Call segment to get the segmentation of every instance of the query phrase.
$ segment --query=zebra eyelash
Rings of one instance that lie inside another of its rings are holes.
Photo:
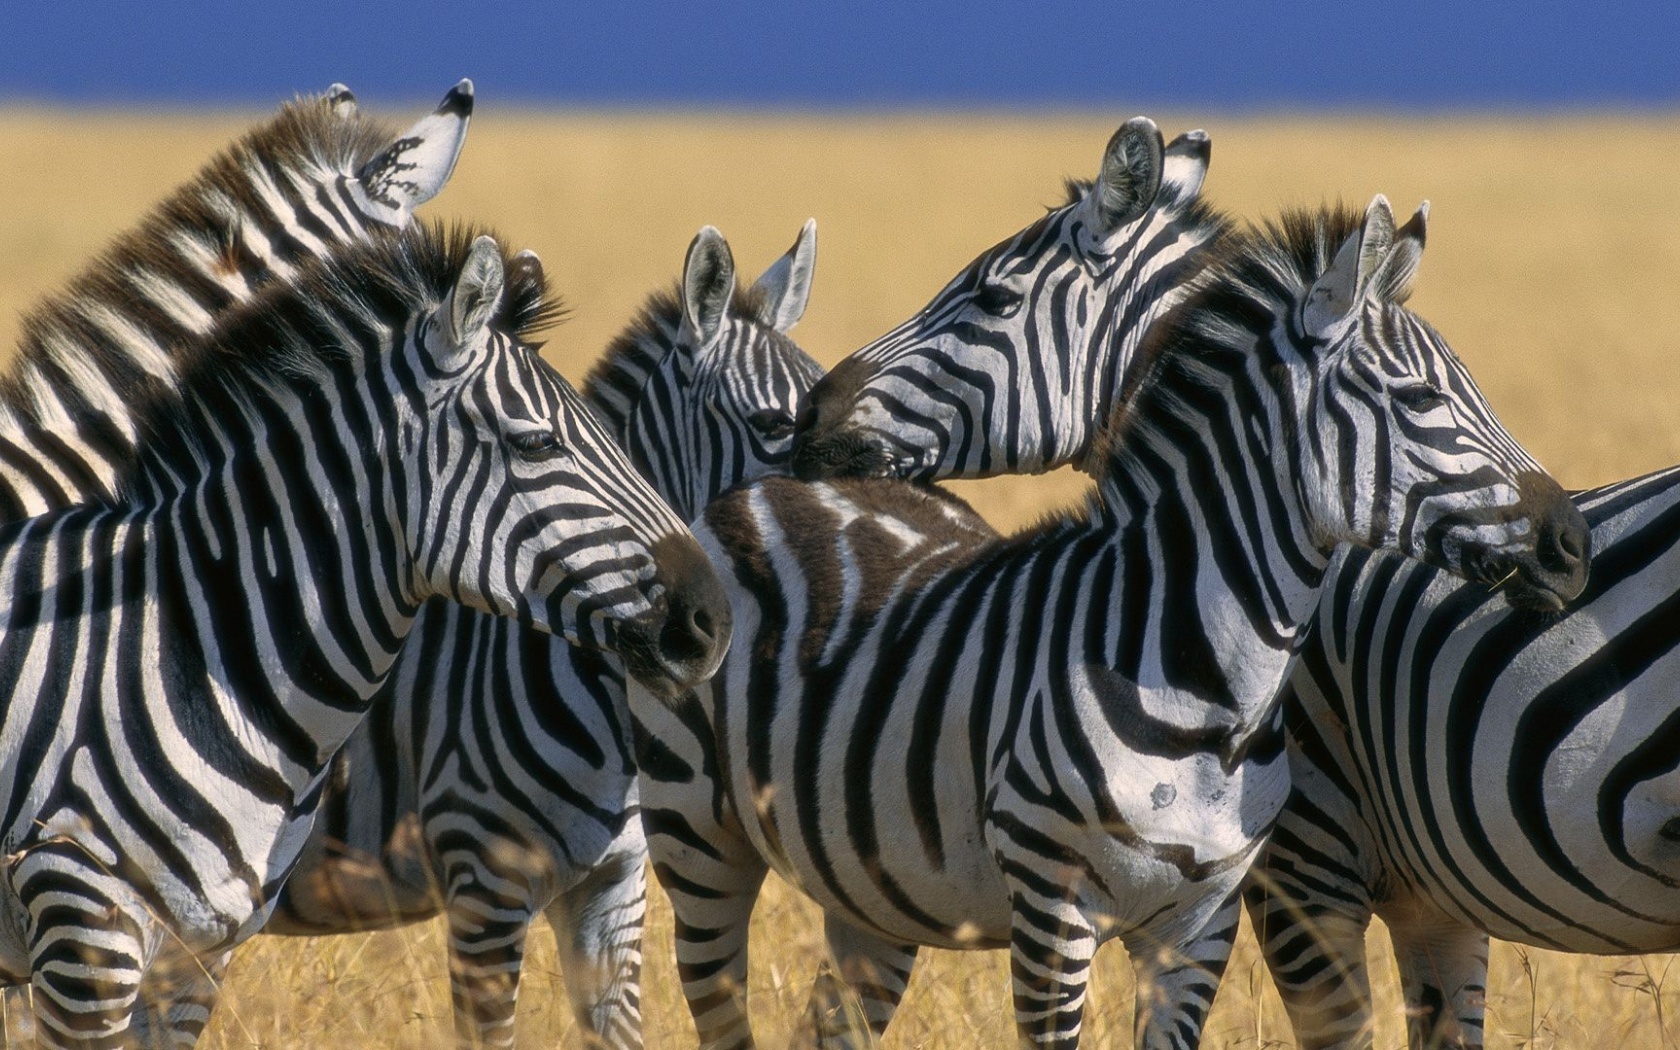
[[[519,457],[530,462],[542,462],[556,457],[566,452],[566,446],[557,433],[551,430],[534,430],[510,436],[507,441]]]

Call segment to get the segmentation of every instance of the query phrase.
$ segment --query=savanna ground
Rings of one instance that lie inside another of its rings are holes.
[[[726,233],[743,272],[752,276],[784,250],[807,215],[821,223],[818,272],[810,312],[795,334],[826,365],[913,313],[970,258],[1060,200],[1063,175],[1092,175],[1109,132],[1131,112],[1083,115],[850,117],[593,114],[546,115],[502,109],[484,98],[455,180],[427,214],[485,221],[540,255],[574,309],[545,351],[576,380],[650,290],[675,280],[690,237],[707,222]],[[1191,125],[1208,128],[1216,147],[1205,194],[1240,218],[1339,196],[1357,204],[1382,191],[1401,213],[1432,200],[1430,240],[1413,305],[1442,331],[1470,365],[1507,424],[1568,487],[1586,487],[1680,461],[1680,199],[1671,188],[1680,165],[1680,116],[1431,119],[1154,114],[1169,136]],[[258,115],[109,115],[0,108],[0,347],[14,344],[18,315]],[[450,1020],[440,927],[426,924],[402,932],[307,941],[259,938],[240,952],[204,1047],[447,1046]],[[1490,1046],[1674,1046],[1680,1035],[1680,974],[1665,983],[1671,959],[1575,957],[1495,946],[1490,995]],[[887,1044],[904,1047],[1012,1046],[1003,953],[926,953]],[[772,884],[755,919],[753,995],[762,1042],[778,1046],[799,1012],[820,951],[820,919],[808,903]],[[1211,1022],[1210,1046],[1293,1046],[1281,1009],[1246,934]],[[644,1002],[649,1046],[694,1045],[670,955],[670,913],[656,893],[646,944]],[[1015,528],[1078,497],[1084,478],[1065,473],[956,486],[1002,528]],[[551,940],[536,930],[522,996],[520,1046],[551,1046],[570,1029]],[[1099,956],[1087,1027],[1093,1045],[1127,1045],[1132,979],[1118,946]],[[1392,965],[1378,968],[1378,1048],[1404,1046]]]

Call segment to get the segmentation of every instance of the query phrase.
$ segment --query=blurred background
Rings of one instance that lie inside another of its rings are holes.
[[[914,313],[969,259],[1061,201],[1064,176],[1091,176],[1112,129],[1137,112],[1155,117],[1167,135],[1202,126],[1215,143],[1205,195],[1240,219],[1259,220],[1288,205],[1387,194],[1399,211],[1432,201],[1429,245],[1412,305],[1459,350],[1512,430],[1570,487],[1594,485],[1680,462],[1680,2],[1212,2],[1187,4],[995,0],[661,3],[220,3],[174,0],[145,5],[101,1],[0,6],[0,360],[10,351],[20,314],[248,126],[294,95],[347,83],[368,112],[402,125],[425,113],[460,76],[475,79],[478,109],[456,178],[424,214],[481,221],[540,253],[573,312],[544,350],[576,380],[651,290],[674,281],[695,230],[717,224],[748,279],[784,251],[807,216],[819,219],[820,247],[811,310],[794,335],[827,365]],[[448,1045],[449,1013],[439,927],[423,926],[398,935],[255,943],[244,952],[205,1046]],[[1581,958],[1497,949],[1490,992],[1490,1045],[1584,1046],[1613,1030],[1630,1046],[1669,1045],[1658,1020],[1680,1009],[1662,979],[1669,961]],[[933,955],[918,973],[890,1046],[1012,1045],[1003,955]],[[789,894],[771,893],[760,914],[776,931],[754,974],[766,1042],[774,1045],[802,1005],[821,937],[814,912]],[[1276,1002],[1246,945],[1216,1008],[1213,1045],[1292,1046]],[[1066,473],[961,486],[999,526],[1018,527],[1077,497],[1085,478]],[[668,912],[655,909],[644,998],[650,1045],[693,1045],[670,963]],[[546,938],[537,936],[522,1003],[521,1045],[550,1045],[569,1025]],[[1118,949],[1106,949],[1092,1007],[1092,1038],[1129,1032],[1130,974]],[[1377,1046],[1403,1045],[1390,979]]]

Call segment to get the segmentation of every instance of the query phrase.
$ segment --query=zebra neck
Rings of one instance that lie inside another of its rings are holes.
[[[1269,713],[1301,627],[1313,614],[1329,554],[1313,540],[1287,473],[1266,454],[1254,434],[1188,437],[1140,427],[1127,436],[1127,450],[1112,459],[1101,492],[1120,578],[1117,615],[1109,627],[1107,652],[1115,669],[1132,682],[1163,681],[1170,689],[1236,713],[1249,726]],[[1245,452],[1226,463],[1215,459],[1214,449]]]
[[[341,227],[312,233],[293,212],[299,208],[269,184],[273,176],[254,158],[239,164],[229,158],[214,176],[182,191],[138,231],[122,239],[64,291],[41,302],[25,317],[13,367],[0,385],[0,446],[9,446],[0,464],[0,514],[18,508],[27,516],[86,500],[111,498],[118,463],[134,451],[136,405],[173,396],[179,381],[176,349],[204,337],[218,321],[252,299],[267,283],[292,281],[303,263],[369,237],[366,223],[352,208],[336,208]],[[325,182],[334,175],[310,163],[282,171],[294,187]]]
[[[337,447],[324,451],[331,438],[285,431],[270,417],[263,425],[223,427],[224,448],[262,450],[257,454],[233,454],[163,500],[150,514],[162,573],[178,577],[159,588],[192,595],[180,629],[192,633],[203,651],[205,676],[211,683],[245,683],[236,696],[240,709],[259,725],[282,725],[308,742],[317,768],[298,771],[312,777],[353,731],[390,670],[417,613],[404,532],[380,456]]]

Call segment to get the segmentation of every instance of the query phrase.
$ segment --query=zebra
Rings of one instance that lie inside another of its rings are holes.
[[[1605,954],[1680,950],[1680,781],[1675,760],[1680,710],[1680,468],[1671,468],[1574,496],[1592,531],[1592,577],[1580,600],[1559,614],[1513,585],[1510,603],[1427,569],[1357,550],[1338,555],[1285,690],[1292,792],[1245,893],[1266,960],[1302,1047],[1370,1046],[1372,1021],[1364,935],[1373,913],[1383,916],[1395,945],[1412,1046],[1482,1046],[1489,936],[1559,951]]]
[[[0,976],[32,983],[37,1039],[51,1047],[114,1047],[184,1021],[135,1012],[151,969],[190,981],[192,958],[217,959],[258,930],[304,842],[334,753],[363,718],[424,601],[441,596],[623,655],[627,670],[657,694],[683,690],[712,672],[729,640],[729,611],[716,578],[687,530],[615,447],[578,395],[531,351],[529,335],[549,319],[542,268],[528,255],[511,263],[490,235],[413,226],[322,259],[287,283],[274,283],[191,345],[173,348],[174,386],[131,406],[136,445],[117,471],[114,495],[0,527],[0,694],[8,698],[0,728],[3,882],[0,888]]]
[[[136,395],[162,395],[174,382],[173,348],[201,336],[271,283],[291,280],[315,258],[409,223],[416,208],[438,193],[453,173],[475,104],[472,81],[463,79],[449,91],[434,111],[400,133],[365,116],[349,88],[336,83],[321,95],[296,99],[216,156],[88,265],[63,291],[48,298],[25,315],[13,369],[0,378],[0,520],[12,520],[114,495],[118,465],[132,456]]]
[[[802,477],[889,475],[910,478],[1031,473],[1085,460],[1132,359],[1152,323],[1180,300],[1231,223],[1199,197],[1211,155],[1211,142],[1204,131],[1189,131],[1165,146],[1155,122],[1141,116],[1123,123],[1108,141],[1095,181],[1068,181],[1066,203],[976,258],[911,319],[843,360],[816,386],[800,415],[794,470]]]
[[[708,508],[696,531],[729,590],[739,642],[698,697],[704,721],[685,712],[662,723],[664,758],[642,764],[641,793],[651,859],[675,911],[679,974],[704,1047],[751,1045],[744,1001],[747,917],[770,867],[825,908],[831,962],[815,982],[806,1034],[827,1042],[883,1031],[902,993],[919,947],[1010,948],[1017,1024],[1024,1043],[1075,1046],[1092,952],[1108,938],[1125,942],[1146,997],[1176,950],[1235,915],[1239,885],[1288,793],[1277,693],[1337,542],[1386,547],[1487,584],[1514,575],[1562,602],[1584,586],[1586,525],[1566,496],[1503,429],[1444,340],[1403,305],[1423,246],[1422,212],[1398,230],[1381,196],[1361,214],[1340,208],[1290,214],[1261,229],[1224,237],[1192,295],[1153,327],[1132,367],[1138,377],[1092,448],[1103,459],[1092,506],[1009,540],[994,540],[953,497],[893,479],[765,480],[729,493]],[[1146,998],[1137,1036],[1144,1045],[1177,1045],[1188,1036]],[[632,685],[632,712],[659,709],[658,699]]]
[[[1593,528],[1601,567],[1584,600],[1551,626],[1527,607],[1551,600],[1517,585],[1498,593],[1391,554],[1341,550],[1327,569],[1321,614],[1283,691],[1293,792],[1245,893],[1269,965],[1304,1046],[1368,1045],[1372,1030],[1363,936],[1372,914],[1384,914],[1398,947],[1413,1045],[1481,1045],[1488,935],[1555,950],[1590,953],[1680,949],[1667,881],[1679,874],[1654,858],[1680,837],[1680,821],[1658,836],[1670,814],[1661,801],[1649,801],[1640,862],[1610,803],[1632,805],[1634,782],[1534,773],[1537,763],[1563,760],[1513,733],[1543,701],[1572,697],[1578,717],[1637,708],[1662,726],[1672,710],[1661,669],[1670,645],[1649,635],[1656,621],[1642,615],[1673,593],[1664,537],[1669,471],[1577,496]],[[876,471],[869,455],[846,456],[848,446],[922,444],[923,478],[973,475],[967,464],[1037,454],[1038,444],[991,433],[959,455],[912,410],[897,420],[879,417],[880,407],[907,390],[936,389],[966,418],[994,418],[993,390],[1012,386],[993,377],[1028,372],[1026,340],[960,340],[912,323],[899,331],[900,355],[844,362],[813,393],[795,457],[802,476]],[[1155,1016],[1197,1034],[1238,933],[1234,908],[1228,925],[1184,950],[1179,963],[1156,979],[1182,1007]],[[1069,450],[1086,447],[1091,423],[1028,400],[1017,429]],[[1428,749],[1416,728],[1449,725],[1466,740],[1487,726],[1503,751]],[[1611,745],[1571,738],[1568,767],[1614,766]],[[1488,640],[1471,649],[1467,634],[1430,659],[1428,647],[1473,623],[1485,625]],[[1464,762],[1471,762],[1504,791],[1470,791]],[[1578,828],[1588,839],[1563,851],[1546,825]],[[1108,357],[1074,362],[1073,369],[1101,373],[1125,365]],[[1647,633],[1597,639],[1603,623],[1634,624]],[[1112,345],[1084,342],[1075,347],[1088,355],[1114,355]],[[1633,880],[1639,893],[1614,898],[1602,889]],[[1031,463],[1045,469],[1078,460],[1072,453]],[[1402,741],[1416,761],[1404,771],[1394,763]],[[1528,798],[1548,798],[1543,810],[1517,797],[1520,771]],[[1636,637],[1642,656],[1625,655]]]
[[[475,99],[471,80],[461,80],[434,111],[400,134],[362,115],[352,91],[337,83],[321,96],[298,99],[225,150],[90,263],[64,290],[36,306],[23,319],[16,366],[0,380],[0,521],[9,521],[112,494],[116,468],[135,441],[131,405],[137,400],[168,393],[176,381],[173,349],[205,335],[219,319],[274,282],[292,280],[311,260],[408,223],[417,207],[437,194],[450,177],[465,139]]]
[[[457,1036],[463,1046],[511,1046],[524,935],[535,915],[546,912],[558,940],[569,997],[592,1046],[640,1046],[639,973],[646,851],[636,805],[634,753],[621,663],[609,655],[534,636],[513,622],[435,599],[425,605],[368,717],[335,758],[314,829],[265,931],[290,934],[333,933],[448,915]],[[685,521],[729,486],[786,468],[798,401],[822,370],[785,335],[804,314],[815,264],[816,224],[808,220],[792,247],[751,287],[737,290],[734,259],[722,235],[709,225],[692,241],[677,291],[653,295],[592,371],[584,394],[609,434]]]

